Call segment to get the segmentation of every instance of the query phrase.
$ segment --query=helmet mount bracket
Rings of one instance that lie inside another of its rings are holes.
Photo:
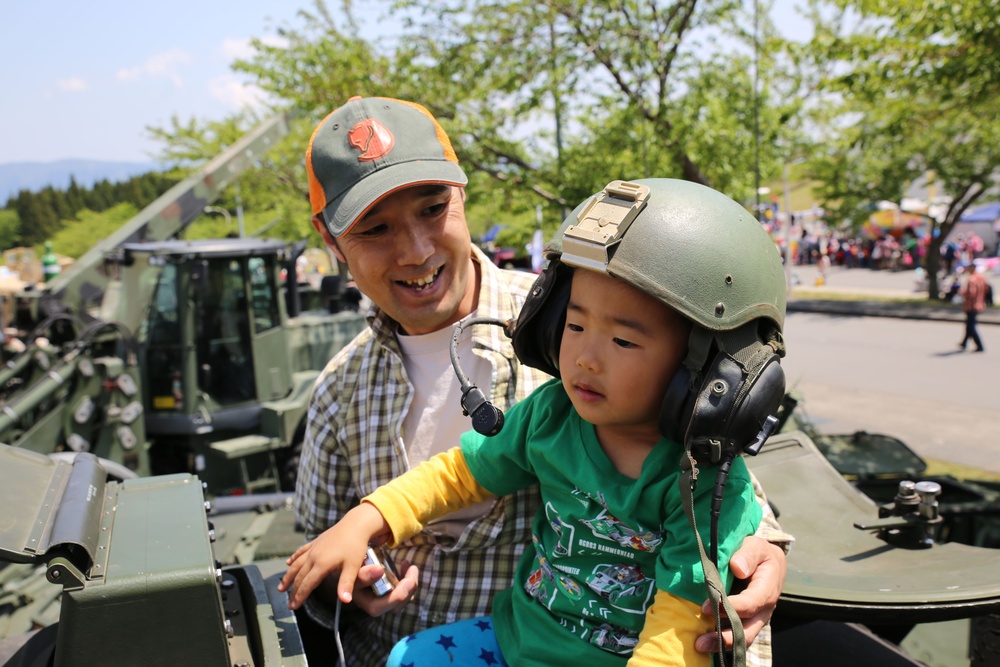
[[[646,205],[650,195],[650,189],[647,185],[617,180],[610,183],[598,194],[589,199],[577,216],[578,223],[568,227],[564,233],[562,261],[568,265],[589,269],[607,274],[608,266],[615,248],[631,224]]]

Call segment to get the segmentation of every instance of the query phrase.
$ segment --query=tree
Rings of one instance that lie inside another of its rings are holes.
[[[75,219],[66,222],[65,226],[50,238],[54,249],[61,254],[77,259],[93,247],[95,238],[106,238],[137,214],[138,210],[134,204],[122,202],[102,212],[96,212],[84,209],[77,213]]]
[[[648,175],[680,177],[712,186],[744,201],[756,190],[753,59],[753,35],[741,26],[752,25],[740,2],[683,0],[672,2],[569,2],[565,0],[485,2],[411,0],[403,5],[416,16],[417,38],[407,41],[414,62],[435,62],[432,95],[424,94],[437,114],[456,119],[466,162],[503,183],[530,189],[538,196],[563,206],[574,204],[618,174],[633,178]],[[766,169],[776,174],[775,155],[767,138],[776,136],[782,114],[766,114],[761,122]],[[760,107],[776,107],[764,84]],[[774,29],[764,20],[760,38],[765,41]]]
[[[16,247],[21,245],[20,234],[20,220],[16,211],[12,209],[0,209],[0,248],[6,249]]]
[[[834,140],[812,164],[828,209],[835,210],[858,225],[865,218],[864,209],[882,199],[897,200],[908,184],[931,171],[952,200],[942,219],[932,219],[927,264],[930,298],[939,297],[938,270],[941,244],[968,208],[988,192],[995,192],[1000,178],[1000,113],[995,94],[1000,91],[1000,51],[997,47],[1000,24],[997,0],[974,6],[933,0],[839,0],[834,4],[844,12],[831,19],[819,19],[810,49],[817,64],[834,72],[823,81],[830,107],[825,120]],[[844,30],[844,16],[853,18],[852,29]]]
[[[557,225],[569,208],[616,177],[670,176],[694,179],[747,202],[755,192],[757,171],[778,174],[777,138],[798,102],[794,96],[781,97],[781,105],[769,103],[767,91],[755,105],[753,72],[753,37],[743,26],[751,24],[740,3],[733,0],[654,2],[530,2],[523,0],[440,2],[414,0],[398,3],[392,11],[404,20],[404,35],[365,40],[347,1],[335,17],[321,0],[299,15],[302,25],[280,29],[281,43],[254,39],[254,55],[234,66],[272,97],[274,105],[301,113],[292,137],[266,156],[281,169],[249,173],[263,208],[299,210],[307,200],[301,154],[314,124],[353,95],[398,97],[423,102],[444,125],[470,178],[469,207],[485,217],[472,220],[474,234],[498,220],[515,221],[526,238],[533,231],[536,205],[543,204],[550,229]],[[206,160],[218,152],[212,125],[177,122],[154,135],[168,145],[163,155]],[[283,191],[300,199],[274,206]],[[770,39],[770,24],[762,23],[762,42]],[[762,110],[758,132],[753,126],[758,107]],[[779,90],[765,81],[761,91]],[[761,162],[755,160],[757,145],[762,147]]]

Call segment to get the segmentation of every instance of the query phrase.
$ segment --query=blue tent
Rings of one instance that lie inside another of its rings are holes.
[[[500,231],[506,228],[506,225],[495,223],[481,236],[480,241],[486,243],[495,241]]]
[[[987,222],[991,223],[1000,219],[1000,203],[991,203],[966,212],[959,220],[961,222]]]

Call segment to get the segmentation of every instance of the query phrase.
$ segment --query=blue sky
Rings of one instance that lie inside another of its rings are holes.
[[[218,119],[252,101],[255,93],[229,67],[236,58],[248,55],[248,39],[274,37],[278,25],[302,26],[297,9],[314,7],[311,0],[242,0],[238,2],[215,0],[95,0],[0,0],[0,129],[0,163],[29,161],[42,162],[72,158],[148,162],[158,147],[147,136],[145,126],[166,126],[173,114],[181,118]],[[793,0],[777,0],[782,24],[794,23]],[[355,3],[356,11],[365,6],[384,6],[381,0]],[[336,13],[340,0],[326,0],[331,12]]]

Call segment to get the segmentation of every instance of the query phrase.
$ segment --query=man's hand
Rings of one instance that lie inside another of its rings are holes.
[[[748,536],[741,547],[730,559],[729,566],[737,580],[747,580],[742,591],[729,597],[729,602],[742,621],[748,647],[769,620],[779,599],[786,572],[786,558],[781,548],[757,536]],[[718,640],[715,632],[700,635],[695,642],[696,650],[702,653],[712,653],[717,650]],[[726,647],[732,649],[732,630],[724,630],[723,635]],[[714,616],[714,610],[710,601],[705,601],[702,608],[703,613]],[[740,586],[743,582],[737,581],[735,586]]]
[[[396,611],[409,601],[417,589],[419,576],[418,568],[404,561],[400,568],[404,573],[391,591],[383,596],[374,595],[370,587],[383,575],[383,568],[373,565],[363,567],[359,572],[354,590],[353,599],[354,604],[370,616],[377,617],[391,611]]]

